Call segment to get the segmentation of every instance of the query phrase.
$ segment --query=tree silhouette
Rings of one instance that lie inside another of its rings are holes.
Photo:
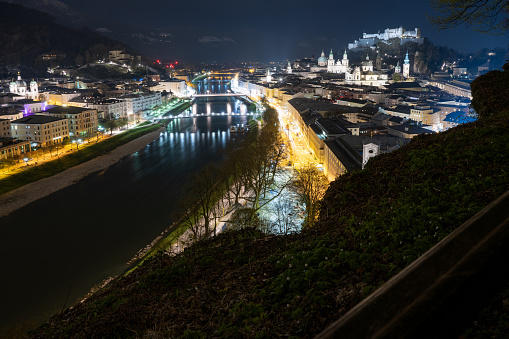
[[[506,34],[509,29],[509,0],[430,0],[432,6],[438,13],[438,15],[430,17],[431,22],[441,29],[456,27],[462,24],[466,24],[479,32],[495,34]]]

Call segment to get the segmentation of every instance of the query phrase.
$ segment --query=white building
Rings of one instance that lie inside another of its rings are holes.
[[[9,88],[10,93],[16,94],[26,99],[37,100],[39,96],[38,85],[36,81],[34,80],[31,81],[28,88],[25,81],[21,77],[19,71],[17,80],[10,83]]]
[[[328,60],[327,61],[327,71],[330,73],[334,73],[345,74],[350,70],[348,57],[347,55],[346,48],[343,55],[343,59],[335,61],[332,49],[331,49]]]
[[[420,29],[416,27],[414,31],[406,30],[402,27],[392,29],[387,27],[383,33],[378,32],[373,34],[363,33],[363,39],[375,38],[386,41],[391,39],[398,38],[402,39],[405,38],[412,39],[416,39],[421,38]]]
[[[179,97],[187,96],[188,94],[187,84],[185,80],[179,79],[169,79],[171,80],[161,81],[156,85],[147,88],[151,91],[161,92],[165,91]]]
[[[358,66],[354,68],[353,72],[347,71],[345,75],[345,84],[359,85],[380,87],[388,83],[389,78],[388,75],[380,71],[374,70],[373,63],[369,58],[369,55],[367,55],[366,60],[362,62],[361,67]]]
[[[151,109],[162,104],[161,92],[157,92],[147,93],[140,92],[138,93],[133,93],[118,97],[118,99],[124,101],[126,105],[127,116],[146,110]]]
[[[367,48],[371,47],[379,41],[386,42],[391,39],[399,38],[401,40],[400,43],[403,44],[409,41],[419,43],[419,44],[423,42],[419,28],[415,28],[415,30],[406,30],[402,27],[394,28],[395,29],[388,28],[382,33],[363,33],[363,35],[360,39],[348,44],[348,49],[363,48]]]

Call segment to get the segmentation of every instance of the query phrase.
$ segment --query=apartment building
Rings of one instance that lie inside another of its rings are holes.
[[[48,147],[54,144],[63,142],[64,138],[69,137],[68,123],[66,118],[55,117],[43,115],[31,115],[12,121],[11,124],[11,129],[12,137],[22,140],[28,140],[43,147]]]

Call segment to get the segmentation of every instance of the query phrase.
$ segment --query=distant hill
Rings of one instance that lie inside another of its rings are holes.
[[[49,66],[69,66],[98,60],[107,56],[109,50],[120,49],[136,54],[130,47],[85,28],[75,29],[57,24],[51,15],[33,9],[29,9],[19,5],[0,2],[0,52],[0,73],[8,73],[13,66],[29,67],[36,73],[41,73]],[[52,60],[45,60],[42,54],[51,54],[59,56]]]
[[[440,71],[444,63],[449,63],[459,67],[464,67],[475,74],[477,73],[477,67],[485,64],[489,64],[490,69],[500,69],[509,57],[509,51],[503,48],[496,48],[491,50],[486,48],[480,50],[474,53],[467,54],[448,47],[438,46],[432,43],[429,39],[425,38],[423,43],[419,44],[412,42],[400,43],[400,39],[395,38],[385,42],[380,41],[376,44],[377,50],[365,49],[350,50],[348,55],[351,63],[359,63],[364,60],[368,53],[371,60],[375,60],[378,51],[382,58],[385,67],[391,66],[396,66],[397,62],[402,63],[406,53],[408,51],[412,66],[411,73],[416,74],[429,75],[433,72]]]

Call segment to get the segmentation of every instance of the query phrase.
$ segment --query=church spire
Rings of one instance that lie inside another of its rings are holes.
[[[347,59],[348,58],[346,48],[345,48],[343,56],[343,59]]]
[[[334,57],[332,47],[329,55],[329,59],[333,59]]]
[[[410,60],[409,59],[408,51],[407,49],[405,60],[404,58],[404,63],[407,64],[409,64]]]

